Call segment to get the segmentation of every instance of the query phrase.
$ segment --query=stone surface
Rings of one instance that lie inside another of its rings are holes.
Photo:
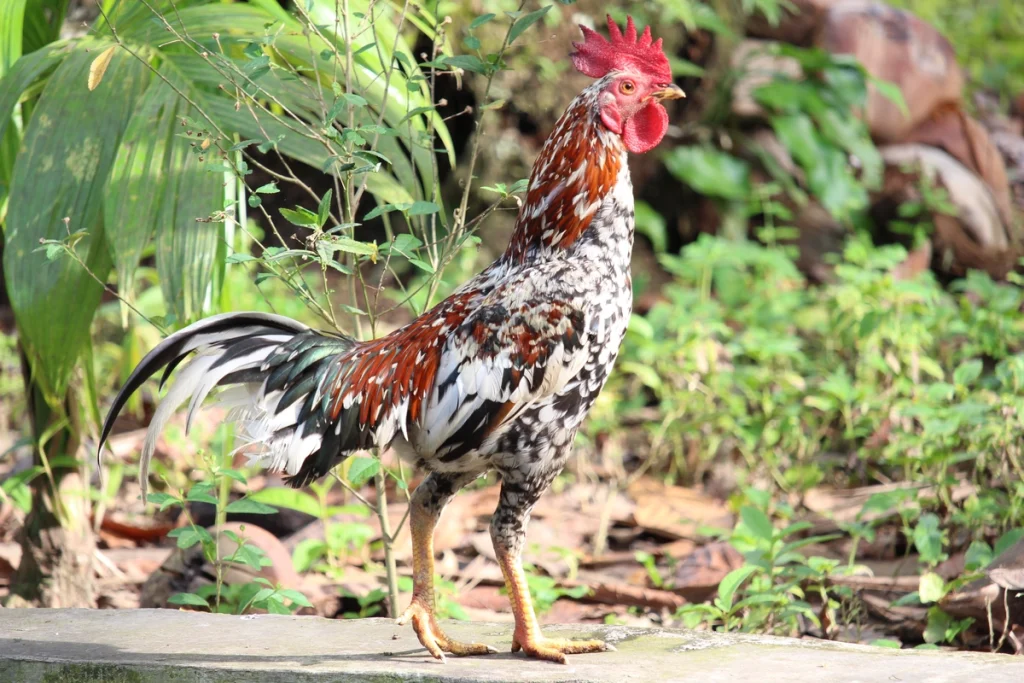
[[[447,625],[454,638],[482,640],[499,648],[501,654],[436,662],[420,647],[411,631],[384,619],[333,621],[314,617],[213,615],[165,610],[84,610],[0,609],[0,681],[14,683],[221,683],[392,682],[589,681],[604,683],[663,681],[738,682],[826,681],[833,683],[904,681],[918,683],[977,681],[996,683],[1024,680],[1024,658],[996,655],[903,651],[811,641],[607,626],[568,626],[547,629],[548,635],[603,638],[617,646],[617,652],[571,656],[566,666],[528,660],[521,654],[509,654],[509,626],[452,622]]]

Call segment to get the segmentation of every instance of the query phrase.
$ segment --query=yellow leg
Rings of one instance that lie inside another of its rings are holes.
[[[566,664],[565,655],[607,651],[614,651],[615,647],[598,640],[584,640],[550,639],[543,636],[539,627],[521,560],[521,547],[530,510],[533,505],[518,490],[506,504],[505,487],[503,487],[501,503],[492,520],[491,533],[497,558],[503,574],[515,619],[512,652],[524,651],[527,655],[544,660]]]
[[[440,484],[429,477],[417,489],[411,502],[410,523],[413,551],[413,595],[411,603],[405,612],[398,618],[397,623],[402,626],[411,621],[414,630],[422,645],[437,659],[444,661],[446,652],[458,656],[490,654],[497,651],[488,645],[477,643],[466,644],[450,639],[439,626],[435,617],[433,532],[441,510],[454,491],[446,493],[450,487]]]

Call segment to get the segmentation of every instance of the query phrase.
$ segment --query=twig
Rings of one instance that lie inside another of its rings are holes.
[[[388,516],[386,493],[386,483],[387,473],[382,465],[375,478],[377,497],[377,514],[380,521],[385,557],[385,564],[388,584],[390,613],[393,617],[398,615],[398,593],[396,563],[393,550],[393,537],[391,536],[390,523]]]
[[[336,470],[331,470],[332,476],[350,493],[359,501],[369,508],[374,508],[374,505],[347,482],[338,475]]]

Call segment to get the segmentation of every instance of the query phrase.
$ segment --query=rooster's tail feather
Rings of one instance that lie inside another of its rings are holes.
[[[148,379],[162,369],[161,388],[175,368],[192,353],[196,354],[178,373],[166,396],[159,402],[148,429],[142,450],[140,480],[145,494],[149,466],[159,434],[176,409],[190,397],[185,429],[189,430],[196,412],[213,388],[221,385],[229,388],[221,393],[221,403],[231,408],[228,418],[241,423],[240,436],[246,444],[258,444],[261,448],[252,457],[273,471],[286,471],[293,486],[301,486],[327,473],[340,453],[368,445],[354,425],[348,425],[351,411],[344,411],[330,430],[324,386],[342,363],[337,363],[357,345],[350,337],[322,334],[286,317],[255,312],[223,314],[204,319],[167,337],[140,362],[114,399],[101,432],[99,453],[127,399]]]

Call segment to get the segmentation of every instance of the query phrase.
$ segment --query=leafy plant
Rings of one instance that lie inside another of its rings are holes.
[[[161,287],[175,323],[183,324],[202,316],[219,297],[225,248],[234,242],[235,221],[245,217],[244,180],[260,162],[255,147],[338,173],[340,182],[368,190],[383,203],[432,194],[432,157],[418,137],[429,129],[445,143],[448,135],[415,79],[424,77],[411,60],[390,8],[365,12],[356,27],[321,4],[291,15],[269,0],[227,5],[199,0],[174,4],[159,2],[114,2],[85,38],[48,44],[15,63],[0,85],[0,135],[15,121],[23,149],[14,160],[9,183],[21,200],[10,205],[5,221],[7,242],[5,269],[23,341],[51,399],[61,396],[87,339],[89,327],[108,269],[116,271],[121,295],[131,301],[135,267],[151,242],[154,246]],[[274,271],[299,290],[305,290],[293,266]],[[75,112],[77,125],[52,128],[68,107]],[[59,245],[74,249],[79,259],[57,259]],[[359,30],[360,39],[346,45],[341,37],[347,29]],[[49,291],[77,291],[80,296],[51,299]],[[329,195],[319,209],[321,228],[329,212]],[[66,332],[59,340],[45,332],[57,325]],[[420,24],[433,35],[430,15],[422,14]],[[41,214],[29,209],[40,202],[53,208]],[[257,200],[272,188],[251,188]]]
[[[265,553],[257,547],[248,543],[246,537],[228,529],[212,534],[205,528],[197,525],[189,513],[188,503],[208,503],[215,506],[219,527],[228,513],[271,514],[277,509],[246,496],[229,502],[230,482],[246,485],[246,476],[237,470],[212,465],[208,470],[208,480],[193,484],[182,496],[164,492],[149,493],[147,499],[161,510],[177,507],[186,515],[188,525],[173,529],[168,535],[176,540],[177,548],[186,551],[196,545],[201,545],[205,560],[213,566],[216,580],[212,585],[201,587],[196,593],[177,593],[168,598],[171,604],[208,609],[212,611],[239,614],[255,609],[281,614],[290,614],[300,607],[311,607],[309,601],[301,592],[275,585],[262,576],[241,584],[225,584],[224,577],[226,568],[231,565],[245,566],[256,572],[271,564]],[[222,553],[221,545],[224,539],[231,542],[235,549],[229,554]]]
[[[680,483],[700,481],[718,461],[734,460],[742,519],[728,538],[748,558],[744,568],[725,581],[716,602],[686,610],[685,617],[731,629],[786,631],[805,610],[809,595],[827,584],[827,576],[855,565],[860,540],[874,541],[878,526],[895,524],[923,564],[920,590],[907,600],[930,606],[929,642],[950,642],[968,625],[945,616],[935,602],[973,578],[993,541],[1024,523],[1018,498],[1021,487],[1020,415],[1021,355],[1024,350],[1023,293],[1014,283],[997,283],[976,271],[944,290],[928,273],[907,281],[892,274],[907,252],[903,246],[875,247],[864,234],[850,239],[830,283],[809,287],[786,248],[705,236],[676,254],[659,257],[674,278],[648,313],[632,320],[618,365],[587,429],[608,432],[644,424],[649,450],[640,471],[663,472]],[[839,525],[854,540],[845,561],[806,558],[785,546],[802,540],[801,527],[788,527],[793,511],[768,501],[769,495],[793,499],[821,483],[850,487],[881,481],[901,481],[902,487],[872,496],[855,519]],[[971,569],[952,581],[943,581],[933,569],[957,550],[966,550],[963,539],[971,541]],[[830,589],[816,599],[841,617],[850,605]],[[975,482],[978,493],[956,503],[950,492],[965,481]],[[655,586],[662,582],[662,568],[641,557]]]
[[[823,605],[823,610],[833,616],[840,604],[839,599],[844,591],[829,586],[828,578],[840,569],[838,561],[802,554],[801,548],[829,540],[836,536],[802,536],[811,525],[806,522],[789,523],[781,529],[776,529],[771,519],[762,507],[769,505],[769,498],[764,492],[748,490],[746,496],[760,505],[746,504],[740,508],[739,521],[728,537],[730,544],[743,554],[745,561],[743,566],[730,572],[720,583],[717,596],[710,604],[685,605],[678,614],[691,628],[704,621],[714,624],[723,631],[738,630],[792,634],[799,630],[799,623],[802,618],[820,627],[819,610],[812,609],[807,596],[813,592]],[[792,510],[778,504],[775,511],[785,519],[792,515]]]
[[[676,279],[664,289],[664,299],[630,327],[607,402],[599,401],[598,411],[641,389],[661,415],[651,428],[654,457],[668,457],[670,474],[681,479],[697,478],[722,447],[737,450],[753,471],[768,474],[782,490],[807,490],[832,472],[828,453],[851,451],[865,464],[904,478],[950,486],[955,474],[982,477],[987,473],[1013,482],[1022,470],[1020,447],[1012,435],[1019,428],[1021,368],[1019,354],[1024,344],[1019,307],[1024,297],[1019,289],[974,272],[946,293],[927,274],[916,280],[895,280],[891,271],[907,252],[900,246],[874,247],[864,238],[852,239],[835,270],[835,283],[809,288],[785,250],[704,237],[677,256],[664,254],[660,260]],[[992,494],[1002,503],[985,508],[997,517],[987,521],[1007,528],[1020,523],[1020,511],[1009,492]]]

